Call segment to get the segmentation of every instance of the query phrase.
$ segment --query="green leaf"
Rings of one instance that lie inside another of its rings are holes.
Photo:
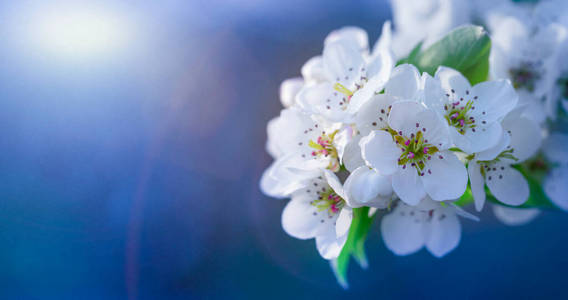
[[[428,48],[418,53],[413,57],[409,56],[407,59],[409,63],[413,64],[421,71],[434,75],[439,66],[446,66],[458,70],[469,80],[472,85],[487,80],[489,69],[489,55],[491,47],[491,41],[487,33],[482,27],[469,25],[456,28],[443,38]]]
[[[466,190],[462,196],[456,201],[453,203],[459,206],[463,207],[470,204],[474,201],[470,186],[468,186]]]
[[[407,57],[400,60],[396,63],[397,66],[402,64],[409,63],[410,63],[415,60],[416,56],[420,53],[421,48],[423,44],[423,41],[421,41],[413,48]]]
[[[332,267],[337,280],[340,285],[345,288],[348,288],[347,272],[351,256],[365,269],[367,265],[367,260],[364,248],[365,241],[374,217],[369,217],[369,207],[353,208],[353,217],[347,240],[338,258],[332,261]]]

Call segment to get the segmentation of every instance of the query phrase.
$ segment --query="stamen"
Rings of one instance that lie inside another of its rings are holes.
[[[322,188],[322,192],[318,192],[318,198],[310,203],[312,205],[316,207],[320,211],[325,211],[327,210],[329,218],[338,213],[345,204],[344,200],[338,195],[330,188]],[[318,214],[313,214],[316,215]]]
[[[334,86],[334,89],[339,92],[345,95],[349,98],[353,95],[353,92],[341,84],[340,83],[336,83]]]
[[[327,168],[335,172],[339,171],[340,167],[337,150],[333,144],[334,137],[338,130],[337,130],[326,136],[325,132],[322,132],[322,135],[317,138],[317,143],[312,140],[309,141],[309,146],[316,151],[311,151],[311,155],[315,158],[321,157],[330,158],[329,164]]]
[[[426,161],[431,159],[431,154],[438,153],[438,148],[428,143],[428,141],[423,138],[422,128],[417,128],[416,133],[411,133],[409,138],[402,136],[401,132],[398,133],[393,130],[389,131],[402,152],[398,160],[398,165],[405,169],[407,164],[416,169],[418,173],[418,175],[423,176],[425,170],[424,169],[426,165]]]

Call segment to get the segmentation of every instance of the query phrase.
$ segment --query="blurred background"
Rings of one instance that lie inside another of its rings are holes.
[[[272,160],[264,150],[266,122],[280,112],[278,90],[281,80],[298,75],[305,60],[321,52],[326,33],[346,25],[357,25],[368,31],[372,44],[377,39],[383,22],[391,17],[389,1],[262,1],[258,0],[200,1],[20,1],[1,1],[0,7],[0,299],[189,299],[212,298],[248,299],[359,298],[554,298],[565,294],[566,272],[568,268],[567,215],[557,212],[545,212],[528,226],[506,227],[485,211],[479,224],[464,219],[462,241],[457,249],[440,260],[423,251],[409,257],[396,257],[386,249],[375,228],[366,244],[371,268],[364,271],[353,263],[349,271],[350,289],[346,292],[337,285],[327,262],[319,257],[312,241],[298,241],[286,235],[280,226],[280,214],[285,202],[261,195],[258,186],[260,175]]]

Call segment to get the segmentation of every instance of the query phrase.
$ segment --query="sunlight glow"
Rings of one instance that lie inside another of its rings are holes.
[[[61,11],[43,12],[34,23],[34,35],[36,40],[42,48],[49,51],[53,54],[69,57],[89,57],[102,55],[117,49],[124,41],[125,27],[119,19],[112,15],[100,11],[88,10],[90,11],[69,10]]]

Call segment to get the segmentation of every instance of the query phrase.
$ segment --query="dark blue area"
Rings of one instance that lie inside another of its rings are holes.
[[[284,233],[280,225],[280,214],[285,202],[263,196],[258,189],[259,176],[271,160],[264,150],[266,122],[279,113],[278,87],[281,80],[298,75],[304,61],[320,52],[327,32],[348,24],[365,28],[375,42],[383,22],[391,15],[386,1],[354,1],[332,2],[322,1],[174,1],[97,3],[135,20],[137,34],[122,54],[93,61],[71,62],[51,57],[25,45],[15,29],[20,25],[9,17],[33,8],[33,0],[0,4],[0,81],[0,298],[5,299],[168,299],[219,298],[244,299],[426,298],[447,299],[561,298],[565,293],[568,264],[567,215],[557,212],[545,212],[534,222],[524,227],[505,227],[486,212],[479,224],[464,219],[461,245],[444,259],[435,259],[425,251],[406,257],[396,257],[385,248],[375,227],[366,245],[371,267],[365,271],[354,265],[349,269],[350,291],[343,291],[336,283],[327,262],[319,257],[312,241],[295,240]]]

